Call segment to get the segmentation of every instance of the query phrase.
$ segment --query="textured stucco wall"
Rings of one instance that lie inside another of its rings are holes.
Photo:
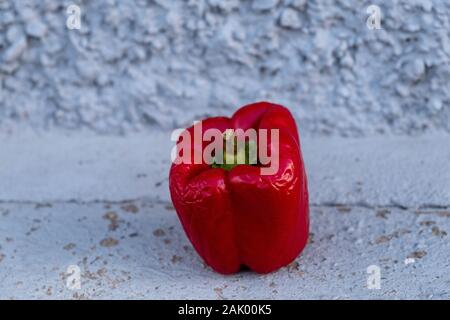
[[[15,131],[17,127],[82,129],[89,128],[100,133],[119,133],[158,127],[169,128],[181,126],[207,115],[230,114],[239,106],[249,102],[265,99],[286,104],[300,120],[303,134],[329,134],[356,135],[380,133],[417,133],[426,130],[450,130],[450,0],[400,0],[378,1],[334,0],[200,0],[174,1],[152,0],[121,1],[107,0],[85,1],[40,1],[0,0],[0,131]],[[383,14],[381,30],[369,30],[366,26],[366,8],[371,4],[380,5]],[[66,26],[66,7],[73,3],[81,6],[82,30],[69,30]]]

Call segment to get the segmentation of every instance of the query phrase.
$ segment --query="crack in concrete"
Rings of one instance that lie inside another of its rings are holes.
[[[61,200],[62,199],[54,200],[39,201],[31,200],[0,200],[0,205],[33,205],[39,207],[43,207],[51,205],[71,204],[80,205],[92,205],[96,204],[115,205],[119,205],[136,202],[140,202],[146,204],[166,205],[172,203],[169,201],[165,201],[157,199],[141,198],[129,198],[131,199],[115,200],[98,199],[86,200],[73,199]],[[361,208],[373,210],[378,209],[395,209],[404,211],[417,210],[450,210],[450,204],[448,205],[425,204],[418,206],[407,206],[399,204],[370,204],[363,202],[351,202],[347,203],[333,202],[326,202],[322,203],[310,203],[310,207],[315,208],[321,207],[322,208],[337,208],[344,207]]]

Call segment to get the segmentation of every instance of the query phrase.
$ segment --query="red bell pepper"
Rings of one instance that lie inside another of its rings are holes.
[[[211,128],[215,128],[223,132],[227,129],[279,129],[279,161],[277,171],[271,175],[261,175],[261,164],[252,165],[242,164],[227,168],[208,164],[203,160],[201,164],[189,163],[172,164],[169,181],[171,197],[177,213],[187,235],[196,250],[206,263],[219,273],[228,274],[238,272],[243,266],[259,273],[268,273],[288,264],[296,258],[306,245],[309,232],[309,213],[307,180],[296,123],[288,109],[282,106],[266,102],[259,102],[242,107],[231,118],[221,117],[208,118],[202,121],[202,133]],[[192,145],[192,153],[205,149],[205,143]],[[187,129],[190,133],[194,132],[195,125]]]

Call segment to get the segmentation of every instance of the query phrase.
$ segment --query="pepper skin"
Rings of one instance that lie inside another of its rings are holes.
[[[230,274],[238,272],[242,267],[246,267],[258,273],[269,273],[292,262],[300,253],[306,245],[309,232],[309,212],[307,179],[301,152],[299,137],[295,121],[288,109],[282,106],[266,102],[258,102],[240,108],[231,118],[221,117],[208,118],[202,121],[202,131],[215,127],[223,132],[227,129],[279,129],[279,162],[278,171],[272,175],[261,175],[259,166],[238,165],[228,171],[205,164],[172,164],[169,181],[171,197],[178,216],[189,239],[198,253],[206,263],[219,273]],[[203,149],[208,142],[203,142],[201,146],[193,144],[192,151]],[[188,131],[193,135],[193,126]]]

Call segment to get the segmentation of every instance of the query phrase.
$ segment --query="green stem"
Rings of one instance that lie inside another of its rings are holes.
[[[232,144],[233,153],[226,153],[226,146],[229,141],[231,137],[227,134],[224,134],[223,161],[219,161],[217,160],[212,164],[212,168],[221,168],[228,171],[234,168],[235,166],[243,164],[250,165],[257,165],[256,152],[256,142],[252,141],[246,141],[244,149],[238,150],[237,141],[237,137],[233,136],[235,141]],[[251,155],[253,155],[253,160],[251,156]],[[241,161],[243,157],[244,161]],[[228,160],[229,163],[227,163],[227,158]]]

